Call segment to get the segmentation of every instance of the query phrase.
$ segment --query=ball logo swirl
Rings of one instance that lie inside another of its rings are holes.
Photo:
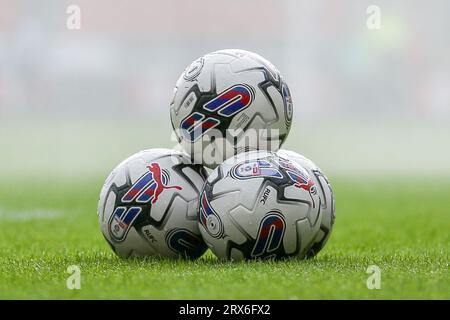
[[[146,203],[150,201],[154,205],[164,190],[171,189],[175,189],[180,190],[183,188],[179,186],[167,186],[169,178],[168,174],[162,170],[158,163],[155,162],[147,167],[149,171],[138,179],[133,185],[127,193],[123,196],[122,201],[124,203],[129,203],[135,200],[139,203]]]
[[[290,161],[286,159],[280,158],[279,163],[281,167],[285,170],[290,179],[294,182],[294,186],[297,188],[302,189],[308,192],[310,196],[313,208],[315,208],[315,202],[313,196],[317,194],[317,189],[314,182],[308,174],[304,169],[298,166],[294,166]]]
[[[201,72],[204,64],[204,60],[205,59],[201,58],[192,63],[185,71],[183,75],[184,79],[188,81],[191,81],[198,77],[198,76]]]
[[[287,127],[290,127],[292,121],[293,113],[293,103],[290,91],[288,87],[285,83],[283,83],[281,88],[283,99],[285,110],[285,122]]]
[[[122,206],[116,208],[109,222],[109,229],[111,238],[117,242],[123,241],[126,237],[131,226],[138,216],[142,209],[139,207],[132,207],[128,209]]]
[[[262,220],[259,229],[257,239],[251,254],[252,257],[260,257],[269,255],[274,252],[281,246],[286,226],[285,220],[281,214],[277,212],[269,212]]]
[[[254,91],[249,85],[243,84],[239,84],[226,89],[217,96],[203,105],[203,109],[209,113],[214,114],[208,117],[204,114],[200,112],[195,112],[186,117],[180,124],[181,133],[186,140],[193,142],[197,141],[201,137],[210,130],[218,126],[222,122],[217,117],[219,116],[229,118],[249,107],[254,99]]]
[[[176,253],[184,257],[196,256],[198,251],[203,251],[205,246],[202,242],[201,237],[186,229],[173,229],[167,234],[166,238],[166,242],[169,248]]]
[[[283,178],[282,174],[276,165],[265,159],[260,159],[256,160],[248,161],[237,165],[231,170],[231,177],[242,180],[256,178],[260,177]]]
[[[148,171],[137,180],[124,195],[120,201],[124,204],[128,204],[134,202],[141,204],[150,203],[155,204],[164,190],[171,189],[181,190],[183,188],[179,186],[167,186],[169,179],[168,173],[161,169],[158,163],[154,162],[147,167]],[[128,209],[123,206],[118,206],[112,215],[109,222],[109,229],[111,238],[117,242],[120,242],[124,240],[134,222],[142,210],[142,207],[134,206]]]
[[[208,233],[215,238],[220,238],[223,234],[223,225],[221,220],[210,204],[205,192],[204,191],[201,197],[200,214],[200,222]]]

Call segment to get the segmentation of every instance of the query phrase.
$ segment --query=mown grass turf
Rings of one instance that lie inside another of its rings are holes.
[[[58,181],[5,179],[0,182],[0,299],[23,298],[77,298],[210,299],[221,298],[254,299],[355,298],[419,298],[450,299],[449,255],[450,205],[450,180],[435,181],[431,179],[378,178],[354,180],[332,179],[337,201],[337,218],[331,239],[325,248],[315,259],[300,261],[221,263],[209,253],[197,261],[136,260],[128,261],[116,258],[100,234],[97,222],[96,209],[98,195],[102,182],[100,178],[84,181]],[[81,290],[70,290],[66,288],[67,269],[68,265],[79,265],[81,269]],[[381,290],[369,290],[366,286],[368,265],[378,265],[381,269]]]

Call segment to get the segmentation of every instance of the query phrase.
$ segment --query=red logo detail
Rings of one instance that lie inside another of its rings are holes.
[[[298,179],[295,184],[295,187],[303,189],[309,192],[310,192],[314,191],[312,189],[314,186],[314,182],[310,179],[305,183],[300,179]]]
[[[299,177],[295,182],[294,186],[301,189],[305,190],[310,193],[308,194],[310,195],[313,206],[314,209],[315,207],[315,202],[312,195],[316,195],[317,194],[317,190],[314,183],[311,179],[306,180],[306,181]]]
[[[162,177],[162,171],[158,163],[152,163],[151,165],[147,166],[149,170],[152,174],[154,182],[153,194],[153,198],[151,202],[153,205],[157,201],[160,194],[166,189],[175,189],[180,190],[183,188],[179,186],[167,186],[163,184]]]

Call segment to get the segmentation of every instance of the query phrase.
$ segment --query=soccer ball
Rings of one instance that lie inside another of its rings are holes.
[[[176,84],[170,110],[172,125],[180,144],[196,163],[200,163],[212,169],[226,159],[240,152],[259,149],[264,150],[276,151],[285,140],[290,130],[293,110],[292,98],[288,87],[278,70],[268,61],[254,53],[242,50],[230,49],[210,53],[192,62],[182,74]]]
[[[150,149],[138,153],[130,157],[117,166],[108,177],[101,191],[98,208],[98,217],[103,235],[115,253],[122,257],[158,256],[172,258],[196,258],[202,255],[207,248],[200,235],[197,220],[198,202],[200,191],[206,178],[206,173],[203,167],[191,164],[189,158],[181,153],[165,149]]]
[[[253,151],[242,153],[225,161],[212,172],[206,182],[202,191],[200,200],[199,221],[200,231],[206,243],[219,258],[235,260],[248,259],[261,259],[272,258],[276,259],[295,256],[302,258],[306,257],[307,253],[316,237],[322,219],[320,198],[317,187],[306,169],[295,162],[280,157],[275,153],[267,151]]]
[[[281,158],[288,159],[300,165],[307,170],[314,183],[317,187],[321,201],[322,218],[320,228],[314,241],[313,244],[307,254],[308,258],[314,256],[324,247],[330,236],[335,219],[335,198],[329,181],[322,171],[312,161],[297,153],[292,151],[281,149],[277,153]]]

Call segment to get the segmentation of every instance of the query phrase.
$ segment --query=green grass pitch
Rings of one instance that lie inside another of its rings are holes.
[[[315,259],[300,261],[221,263],[210,252],[197,261],[134,260],[128,261],[117,258],[109,248],[99,232],[96,213],[97,199],[102,182],[100,178],[87,181],[61,181],[2,179],[0,183],[0,299],[28,298],[37,299],[55,298],[60,299],[106,298],[129,299],[296,299],[335,298],[368,299],[419,298],[450,299],[449,255],[450,233],[450,180],[436,181],[432,178],[414,179],[400,177],[385,179],[332,179],[337,202],[337,218],[331,239],[322,252]],[[66,289],[67,270],[68,265],[79,265],[81,269],[81,290]],[[367,275],[366,270],[369,265],[377,265],[381,270],[381,290],[369,290],[366,286]]]

